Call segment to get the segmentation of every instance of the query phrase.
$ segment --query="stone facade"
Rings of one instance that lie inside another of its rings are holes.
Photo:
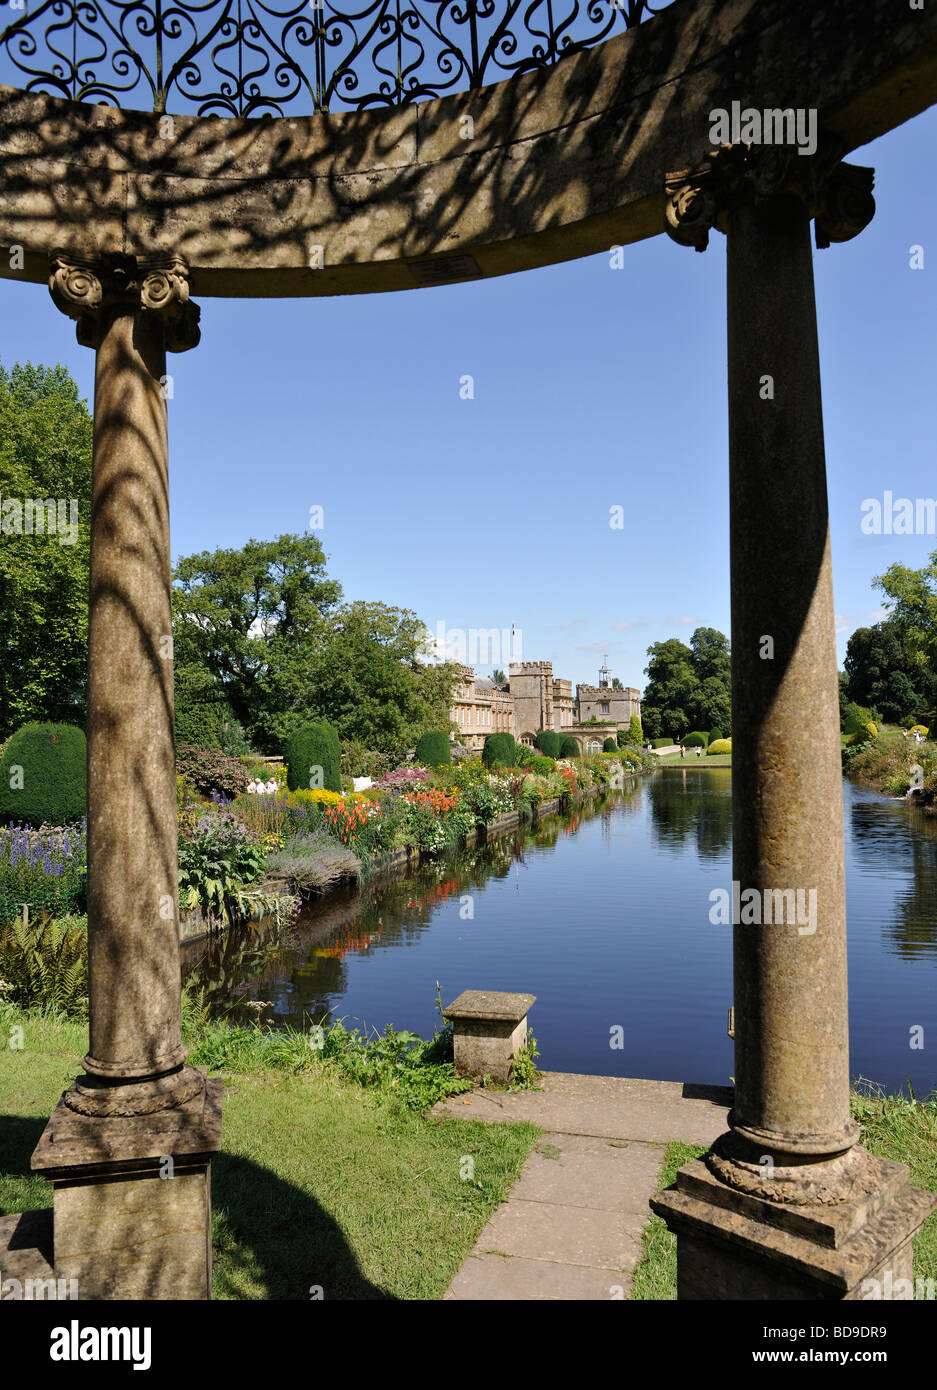
[[[458,741],[473,751],[480,751],[488,733],[511,732],[518,741],[532,743],[537,733],[546,729],[574,734],[583,751],[591,751],[597,741],[599,751],[605,738],[628,726],[632,715],[641,713],[640,691],[630,687],[618,689],[606,684],[608,667],[604,667],[600,686],[578,685],[574,698],[572,681],[554,677],[550,661],[512,663],[509,668],[509,689],[500,689],[490,677],[477,677],[471,666],[460,666],[461,679],[454,689],[451,719],[458,731]],[[594,718],[601,722],[587,730],[577,727]]]

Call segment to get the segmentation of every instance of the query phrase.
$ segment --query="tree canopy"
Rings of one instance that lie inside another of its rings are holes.
[[[83,725],[86,711],[86,689],[92,436],[92,418],[66,368],[26,365],[0,366],[0,609],[4,618],[0,634],[0,741],[29,721],[60,721]],[[55,502],[56,533],[28,534],[22,520],[23,502],[35,499]]]
[[[326,556],[314,535],[283,535],[270,542],[248,541],[242,549],[205,552],[179,560],[174,573],[174,645],[177,664],[177,696],[184,688],[199,692],[199,699],[216,698],[230,708],[256,747],[270,752],[295,729],[311,720],[327,720],[344,740],[356,739],[379,751],[398,751],[412,745],[425,729],[449,727],[450,698],[456,667],[425,665],[430,634],[414,612],[377,602],[342,602],[342,587],[326,574]]]
[[[649,661],[644,673],[649,677],[642,701],[642,723],[644,736],[652,739],[669,735],[679,739],[693,730],[709,731],[715,727],[727,732],[731,725],[731,701],[730,688],[731,662],[728,638],[716,629],[700,627],[694,631],[689,646],[675,638],[652,644],[648,649]]]

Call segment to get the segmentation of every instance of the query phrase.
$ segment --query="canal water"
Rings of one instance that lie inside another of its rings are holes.
[[[733,1048],[725,1028],[732,996],[731,927],[710,924],[711,890],[731,888],[731,775],[729,769],[669,767],[581,810],[425,866],[420,871],[308,906],[293,927],[277,930],[246,929],[214,942],[183,947],[184,970],[204,985],[215,1005],[233,1018],[255,1016],[246,1001],[265,1001],[264,1021],[297,1028],[341,1018],[347,1026],[381,1032],[387,1023],[429,1036],[437,1022],[437,981],[445,1004],[466,988],[532,992],[538,999],[528,1019],[546,1069],[721,1084],[733,1075]],[[937,1084],[937,826],[906,807],[844,781],[852,1072],[894,1091],[911,1082],[919,1097]],[[917,1027],[923,1028],[923,1049],[911,1047]]]

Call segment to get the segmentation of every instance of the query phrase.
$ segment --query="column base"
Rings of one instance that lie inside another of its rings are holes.
[[[73,1281],[79,1299],[202,1300],[211,1298],[211,1159],[221,1149],[221,1081],[207,1081],[201,1068],[204,1083],[199,1093],[177,1108],[147,1115],[108,1117],[82,1115],[60,1100],[33,1153],[30,1166],[53,1184],[53,1261],[56,1278]]]
[[[937,1195],[910,1186],[907,1166],[868,1155],[869,1170],[878,1176],[876,1187],[853,1200],[834,1205],[774,1203],[727,1186],[699,1159],[679,1170],[675,1184],[651,1200],[651,1207],[677,1235],[678,1298],[682,1300],[863,1300],[869,1298],[912,1298],[911,1267],[911,1238],[937,1206]]]

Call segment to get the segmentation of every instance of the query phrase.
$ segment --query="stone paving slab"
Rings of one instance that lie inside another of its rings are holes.
[[[673,1141],[708,1145],[727,1128],[726,1113],[733,1100],[731,1088],[697,1086],[683,1083],[543,1072],[540,1090],[515,1093],[477,1091],[468,1096],[454,1096],[434,1107],[431,1114],[488,1121],[529,1121],[550,1132],[627,1139],[663,1144]]]
[[[544,1300],[565,1301],[597,1301],[621,1298],[623,1288],[627,1293],[627,1281],[622,1275],[600,1268],[522,1258],[513,1258],[473,1253],[466,1260],[444,1297],[446,1301],[526,1301]]]
[[[562,1134],[547,1134],[539,1141],[511,1192],[511,1200],[533,1201],[593,1209],[598,1211],[639,1213],[646,1219],[648,1189],[653,1190],[661,1164],[662,1152],[658,1145]]]
[[[667,1142],[708,1145],[727,1128],[727,1110],[732,1100],[732,1089],[664,1082],[544,1072],[540,1091],[512,1093],[478,1091],[439,1103],[430,1114],[490,1122],[528,1121],[545,1129],[507,1199],[493,1213],[445,1296],[448,1301],[606,1300],[630,1296],[634,1270],[642,1251],[642,1231],[650,1216],[648,1201],[656,1191]]]

